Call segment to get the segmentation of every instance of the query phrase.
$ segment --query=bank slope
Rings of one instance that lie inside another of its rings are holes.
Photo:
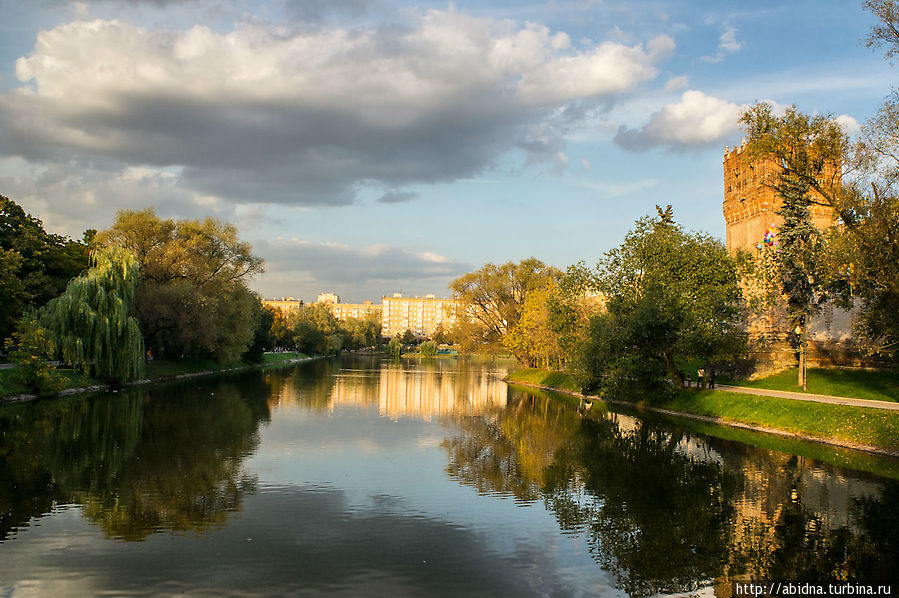
[[[608,402],[638,406],[649,410],[698,418],[718,424],[731,425],[872,452],[899,456],[899,413],[874,408],[827,404],[714,390],[683,389],[672,399],[666,401]],[[542,370],[524,369],[510,373],[507,382],[542,387],[580,396],[573,379],[565,373]],[[604,400],[600,397],[587,396],[590,400]]]

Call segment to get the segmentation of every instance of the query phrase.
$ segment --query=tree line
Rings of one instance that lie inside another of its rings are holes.
[[[742,356],[747,348],[746,319],[750,313],[777,308],[787,315],[788,339],[800,358],[800,384],[804,385],[804,359],[808,342],[808,321],[829,302],[854,311],[854,338],[860,351],[894,365],[899,364],[899,93],[894,89],[873,119],[865,125],[857,139],[851,140],[833,115],[806,115],[793,106],[778,114],[769,103],[759,103],[744,112],[740,120],[746,129],[748,158],[773,161],[780,171],[768,184],[781,199],[781,224],[772,238],[759,241],[758,250],[730,256],[720,242],[703,233],[689,232],[675,222],[670,206],[636,222],[620,246],[607,252],[593,269],[579,263],[562,272],[533,258],[499,266],[490,264],[451,283],[462,304],[453,333],[464,348],[483,352],[507,350],[523,365],[568,370],[585,390],[624,396],[664,396],[683,383],[684,373],[699,363],[715,363]],[[866,39],[869,47],[884,49],[887,59],[899,54],[899,5],[893,0],[868,0],[863,6],[881,20]],[[811,207],[817,203],[833,210],[836,226],[821,231],[812,224]]]
[[[81,242],[45,232],[40,220],[28,214],[10,198],[0,197],[0,335],[21,379],[35,392],[47,394],[58,390],[63,383],[46,362],[53,359],[106,382],[122,383],[143,377],[147,359],[203,359],[223,364],[241,360],[251,363],[262,361],[263,351],[286,347],[310,354],[328,354],[342,349],[375,345],[379,342],[380,325],[376,317],[338,322],[326,306],[312,305],[287,315],[265,305],[247,285],[249,278],[263,271],[263,260],[253,254],[249,244],[239,239],[236,227],[215,219],[195,220],[162,219],[152,209],[119,212],[113,225],[105,231],[87,230]]]

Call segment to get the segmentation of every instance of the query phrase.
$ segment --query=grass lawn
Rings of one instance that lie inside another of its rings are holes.
[[[889,401],[895,402],[899,401],[899,372],[871,371],[840,369],[816,369],[808,369],[807,393],[865,399]],[[719,383],[736,385],[745,387],[797,392],[803,392],[797,384],[798,369],[794,368],[781,373],[751,381],[719,378]]]
[[[776,429],[811,437],[841,441],[858,445],[872,446],[899,452],[899,413],[875,408],[854,407],[736,393],[719,390],[682,389],[673,399],[660,403],[647,403],[647,406],[658,407],[678,412],[712,417],[724,422],[729,421]],[[579,390],[571,377],[562,372],[536,369],[521,369],[508,375],[509,382],[519,381],[571,391]],[[872,372],[842,372],[851,374]],[[860,398],[874,398],[869,395]]]
[[[845,406],[749,395],[716,390],[683,389],[675,398],[655,406],[681,412],[707,416],[778,429],[819,438],[827,438],[899,451],[899,416],[896,412],[871,408]]]
[[[571,377],[568,373],[552,370],[526,368],[511,372],[506,378],[511,382],[523,382],[575,392],[579,392],[580,388]]]

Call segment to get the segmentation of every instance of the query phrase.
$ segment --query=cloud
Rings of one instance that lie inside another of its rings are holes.
[[[728,138],[739,133],[740,129],[738,121],[739,116],[746,107],[713,97],[696,90],[688,90],[683,93],[680,102],[666,106],[651,116],[648,123],[638,129],[634,129],[621,126],[614,138],[614,142],[624,149],[635,151],[645,151],[654,147],[665,147],[672,150],[682,150],[719,145]]]
[[[473,269],[470,265],[430,251],[420,251],[384,244],[356,247],[340,243],[315,242],[300,238],[278,238],[254,242],[254,252],[266,260],[266,272],[253,284],[263,293],[283,294],[288,291],[297,295],[312,297],[326,287],[340,294],[349,294],[357,300],[378,298],[383,294],[403,289],[407,292],[445,294],[449,281]]]
[[[356,202],[356,193],[366,185],[392,189],[411,184],[443,182],[478,176],[514,148],[526,149],[530,158],[551,161],[563,148],[567,127],[585,117],[590,107],[603,107],[658,75],[658,64],[670,56],[675,43],[664,35],[632,46],[611,42],[574,47],[567,35],[537,24],[473,17],[451,8],[417,13],[407,22],[350,30],[333,27],[298,30],[248,21],[222,33],[200,25],[186,30],[149,29],[119,20],[74,21],[39,33],[32,52],[15,63],[20,86],[0,92],[0,156],[20,158],[33,165],[99,164],[116,173],[133,166],[174,173],[173,187],[184,193],[216,197],[225,202],[257,202],[299,205],[343,205]],[[362,9],[367,3],[348,1],[348,10]]]
[[[583,187],[596,191],[605,199],[615,198],[629,195],[657,187],[661,183],[659,179],[652,178],[624,183],[614,183],[584,181],[578,184]]]
[[[852,136],[856,135],[860,130],[860,123],[853,117],[847,114],[843,114],[836,117],[836,121],[847,135]]]
[[[689,79],[687,75],[682,75],[669,78],[664,87],[664,92],[671,92],[686,88],[689,83]]]
[[[717,54],[710,56],[703,56],[702,60],[713,63],[721,62],[728,54],[737,52],[743,48],[744,42],[737,40],[737,29],[731,26],[727,26],[725,30],[719,38],[718,49]]]
[[[420,196],[418,193],[408,191],[404,191],[392,189],[385,192],[379,199],[375,200],[380,203],[399,203],[413,200]]]

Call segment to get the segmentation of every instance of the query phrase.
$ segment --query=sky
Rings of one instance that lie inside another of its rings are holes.
[[[43,220],[47,230],[80,239],[84,230],[110,227],[117,211],[152,208],[163,218],[215,218],[234,223],[267,267],[249,285],[266,298],[290,296],[312,301],[319,292],[336,292],[344,302],[378,300],[385,294],[449,296],[448,282],[483,265],[535,257],[560,268],[581,261],[591,265],[622,240],[635,221],[670,203],[684,227],[724,238],[722,161],[724,148],[741,143],[740,112],[760,100],[838,117],[850,135],[874,115],[897,77],[891,65],[862,42],[875,19],[856,2],[820,0],[734,2],[726,0],[507,0],[410,3],[390,0],[0,0],[0,191]]]

